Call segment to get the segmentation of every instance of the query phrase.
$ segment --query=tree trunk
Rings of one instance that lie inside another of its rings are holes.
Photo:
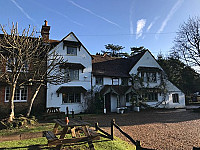
[[[29,117],[31,112],[33,103],[38,93],[39,92],[42,85],[41,83],[36,90],[32,98],[29,106],[28,111],[26,116]]]
[[[15,83],[11,86],[10,91],[10,96],[11,96],[9,101],[10,107],[10,115],[8,121],[12,122],[14,118],[14,98],[16,86],[16,83]]]

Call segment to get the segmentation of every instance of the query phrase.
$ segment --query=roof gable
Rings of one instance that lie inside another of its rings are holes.
[[[71,32],[61,40],[57,45],[59,45],[61,43],[65,41],[70,41],[80,43],[80,44],[85,50],[89,55],[90,56],[92,57],[90,53],[89,52],[85,47],[76,36],[73,32]]]
[[[133,67],[140,59],[144,54],[145,52],[146,51],[142,52],[129,58],[120,58],[112,60],[105,61],[101,62],[94,63],[92,64],[93,70],[93,75],[97,76],[101,76],[118,77],[130,77],[129,72]]]

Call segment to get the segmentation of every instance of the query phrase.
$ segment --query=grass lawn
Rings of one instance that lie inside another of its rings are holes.
[[[41,138],[37,138],[25,140],[15,141],[11,141],[1,142],[0,145],[0,150],[9,149],[31,150],[48,149],[55,149],[55,147],[48,147],[46,138],[42,137]],[[115,140],[111,141],[111,140],[105,138],[101,138],[100,140],[94,142],[95,149],[100,150],[125,150],[123,149],[129,150],[133,150],[136,148],[132,145],[131,145],[124,141],[119,138],[115,137]],[[52,129],[54,125],[53,123],[44,123],[42,124],[38,124],[37,126],[33,127],[20,129],[8,130],[0,130],[0,135],[13,135],[21,133],[34,132],[40,132]],[[88,144],[86,143],[82,143],[81,145],[79,144],[71,146],[66,145],[67,149],[77,150],[85,150],[89,149]]]
[[[48,130],[53,128],[54,124],[55,123],[42,123],[44,124],[39,124],[35,126],[30,127],[26,127],[17,129],[7,130],[6,129],[0,130],[0,136],[13,135],[20,134],[20,133],[35,132],[40,132]]]
[[[45,149],[43,150],[51,149],[55,149],[55,147],[49,147],[47,146],[47,142],[46,138],[42,137],[42,138],[31,139],[27,140],[15,141],[8,141],[0,143],[0,150],[3,149],[15,149],[30,150]],[[94,145],[95,149],[98,150],[126,150],[134,150],[135,148],[135,147],[122,140],[118,138],[114,138],[116,139],[112,141],[104,138],[101,138],[101,140],[95,142]],[[79,149],[81,150],[85,150],[89,149],[89,148],[88,144],[84,144],[84,143],[80,145],[67,146],[67,145],[64,147],[70,149],[75,150]]]

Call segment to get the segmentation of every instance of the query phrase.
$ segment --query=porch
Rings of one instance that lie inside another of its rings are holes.
[[[104,113],[115,112],[119,113],[120,110],[124,110],[127,109],[126,100],[126,95],[129,93],[133,92],[133,90],[131,86],[127,86],[113,85],[106,85],[101,89],[100,94],[104,95],[103,96],[103,99]]]

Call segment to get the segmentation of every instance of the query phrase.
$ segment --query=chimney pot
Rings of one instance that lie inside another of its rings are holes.
[[[48,26],[48,21],[47,20],[43,21],[45,22],[45,26]]]

